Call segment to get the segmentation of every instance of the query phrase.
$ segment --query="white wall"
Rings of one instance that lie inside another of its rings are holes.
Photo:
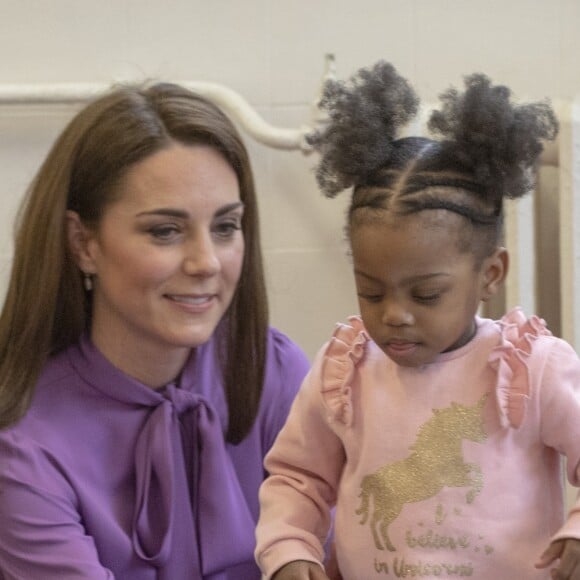
[[[201,80],[222,83],[241,93],[268,121],[276,125],[294,127],[310,121],[310,106],[318,91],[326,52],[336,54],[338,76],[347,77],[357,68],[385,57],[409,78],[425,101],[433,101],[449,84],[460,84],[462,75],[476,71],[486,72],[496,81],[509,84],[518,95],[532,98],[573,96],[580,91],[580,2],[574,0],[295,0],[61,0],[0,0],[0,83],[95,82],[131,79]],[[334,322],[357,310],[342,228],[346,197],[327,201],[317,192],[312,170],[315,159],[296,152],[275,151],[247,139],[254,163],[261,202],[262,223],[273,323],[299,341],[310,356],[328,336]],[[0,109],[0,293],[4,289],[11,248],[12,221],[16,204],[48,146],[72,112],[68,109]]]

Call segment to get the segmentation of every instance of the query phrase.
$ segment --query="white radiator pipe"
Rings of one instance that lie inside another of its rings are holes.
[[[311,150],[305,137],[312,131],[314,127],[304,126],[296,129],[275,127],[266,122],[245,99],[233,90],[220,84],[208,82],[178,82],[183,86],[206,97],[219,106],[250,135],[259,142],[274,148],[293,150],[298,149],[306,153]],[[50,84],[0,84],[0,106],[21,105],[79,104],[87,101],[106,91],[110,85],[91,83],[54,83]]]
[[[240,94],[229,88],[220,84],[200,81],[184,81],[178,83],[212,100],[226,112],[251,136],[257,141],[273,148],[288,150],[299,150],[305,153],[311,153],[311,147],[306,140],[308,136],[325,122],[326,117],[317,106],[326,80],[336,78],[335,61],[334,55],[327,53],[319,94],[313,103],[310,124],[295,128],[286,128],[276,127],[266,122]],[[110,85],[92,83],[53,83],[51,84],[0,84],[0,106],[22,105],[80,104],[106,91]],[[406,133],[417,134],[426,134],[426,122],[430,113],[437,105],[428,103],[423,105],[417,118],[407,129]],[[546,144],[540,160],[543,165],[559,166],[558,142]],[[559,102],[553,103],[557,114],[562,110],[563,104]]]
[[[246,100],[237,92],[221,84],[201,81],[186,81],[177,83],[206,97],[219,106],[251,136],[259,142],[273,148],[288,150],[300,150],[304,153],[310,153],[311,149],[307,139],[308,135],[317,129],[325,120],[325,116],[317,106],[326,80],[335,77],[334,58],[333,54],[326,54],[325,64],[320,91],[312,106],[312,117],[310,125],[305,125],[298,128],[286,128],[276,127],[266,122]],[[51,84],[0,84],[0,106],[23,105],[79,104],[87,101],[110,89],[109,85],[94,83],[53,83]]]

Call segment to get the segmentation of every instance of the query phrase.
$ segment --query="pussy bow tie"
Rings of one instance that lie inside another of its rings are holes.
[[[253,558],[255,523],[250,513],[225,445],[220,422],[214,409],[203,397],[169,385],[163,394],[164,400],[158,403],[148,418],[138,438],[136,446],[136,509],[133,528],[133,547],[140,558],[157,567],[165,567],[177,541],[182,549],[186,544],[192,555],[191,578],[204,577]]]

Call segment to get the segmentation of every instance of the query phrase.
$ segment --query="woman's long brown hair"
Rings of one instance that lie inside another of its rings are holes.
[[[252,427],[258,410],[265,370],[268,309],[263,270],[257,205],[253,177],[247,151],[235,126],[216,106],[204,98],[174,84],[160,83],[149,87],[122,86],[95,100],[75,116],[56,141],[29,188],[18,215],[12,270],[6,298],[0,317],[0,429],[19,421],[29,407],[37,379],[47,359],[75,342],[90,324],[91,311],[90,296],[84,291],[80,272],[68,248],[65,217],[69,209],[77,212],[85,223],[94,227],[98,224],[105,208],[114,198],[116,185],[131,165],[175,142],[187,145],[203,144],[213,147],[223,155],[238,176],[241,200],[244,204],[243,230],[245,251],[242,273],[233,301],[219,326],[216,352],[220,365],[229,411],[227,441],[238,444]]]

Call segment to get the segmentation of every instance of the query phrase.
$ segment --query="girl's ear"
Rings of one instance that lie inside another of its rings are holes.
[[[502,247],[497,247],[493,254],[485,259],[482,265],[482,273],[483,277],[482,281],[481,300],[486,301],[496,294],[501,287],[507,275],[509,266],[509,256],[507,250]]]
[[[89,246],[89,242],[92,237],[91,231],[84,225],[77,212],[71,210],[67,210],[66,215],[66,224],[68,245],[77,265],[84,274],[92,274],[96,273],[94,262],[92,258]]]

